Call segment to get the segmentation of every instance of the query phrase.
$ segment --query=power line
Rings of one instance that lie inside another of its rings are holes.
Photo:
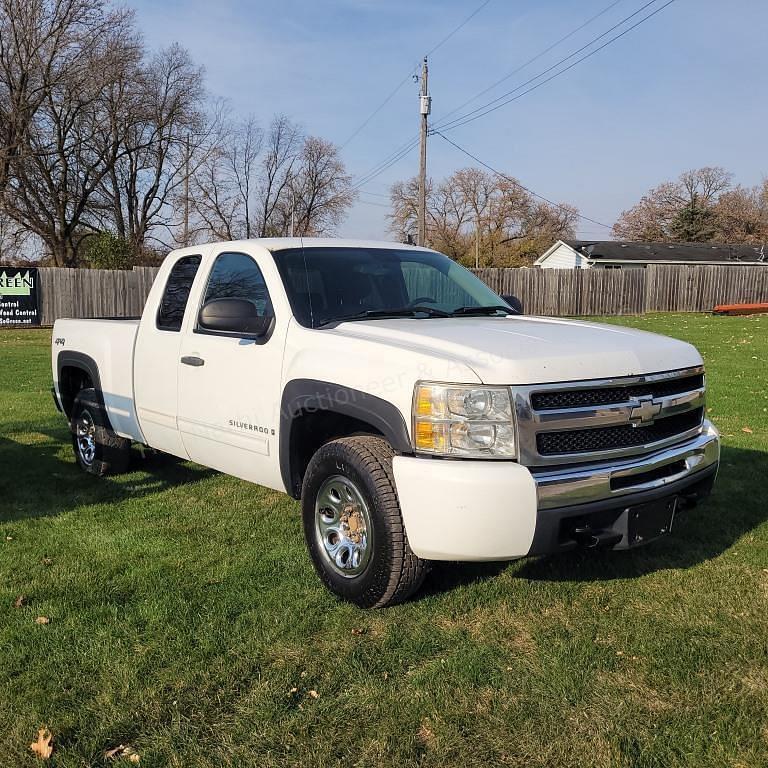
[[[533,196],[547,203],[560,210],[573,213],[573,209],[567,207],[561,204],[557,203],[525,186],[515,179],[504,174],[483,161],[473,154],[435,129],[433,129],[433,133],[437,135],[467,156],[499,177],[506,180],[524,190]],[[589,217],[577,212],[576,215],[581,219],[597,225],[604,228],[611,230],[612,226]]]
[[[415,66],[397,85],[386,97],[368,116],[341,145],[340,149],[344,149],[355,137],[361,133],[364,129],[395,96],[406,83],[412,79],[414,72]],[[489,4],[492,0],[484,0],[473,12],[462,21],[447,35],[432,48],[427,52],[426,56],[429,56],[440,48],[466,25],[473,18]]]
[[[489,92],[545,55],[583,29],[624,0],[614,0],[610,4],[543,50],[538,53],[486,88],[473,96],[441,117],[441,121],[445,121],[449,117],[462,109],[469,104]]]
[[[477,8],[435,46],[424,55],[428,58],[456,34],[473,18],[489,4],[492,0],[484,0]]]
[[[410,72],[390,93],[368,116],[353,132],[343,143],[340,147],[341,151],[355,138],[361,133],[364,129],[384,108],[394,97],[407,82],[412,80],[413,75]]]
[[[447,123],[440,124],[436,127],[443,130],[452,130],[481,118],[526,95],[565,73],[633,30],[672,4],[676,0],[668,0],[664,4],[630,26],[601,45],[545,79],[512,97],[511,95],[526,85],[535,81],[551,70],[575,55],[578,51],[563,59],[559,62],[535,77],[530,79],[516,88],[477,108]],[[633,16],[658,0],[651,0],[632,15]],[[579,51],[583,50],[608,33],[604,33],[583,47]],[[628,17],[611,29],[613,30],[631,17]]]
[[[453,121],[439,123],[436,127],[445,130],[450,130],[455,127],[459,127],[468,116],[493,104],[500,98],[503,98],[528,84],[533,82],[570,59],[625,23],[630,19],[658,0],[651,0],[640,8],[600,35],[594,38],[585,45],[563,58],[555,64],[506,94],[462,116]],[[391,153],[383,160],[369,171],[361,176],[355,186],[357,190],[387,170],[406,156],[418,143],[418,136],[405,144],[399,147]],[[605,8],[600,12],[586,21],[570,33],[551,45],[524,64],[519,67],[517,71],[523,68],[533,61],[544,55],[561,42],[571,36],[616,5],[621,0],[617,0]],[[488,88],[470,99],[463,106],[473,101],[488,90]],[[449,112],[445,117],[455,113],[461,106]],[[533,87],[524,93],[520,94],[518,98],[535,89]],[[535,88],[554,78],[554,76],[540,83]],[[584,57],[578,61],[574,62],[572,66],[574,66],[582,60],[588,57]],[[591,55],[601,50],[605,45],[600,48],[593,51]],[[621,36],[620,35],[607,42],[606,45]],[[624,34],[635,27],[631,27],[621,34]],[[661,11],[665,6],[663,6],[655,12]],[[666,5],[670,4],[675,0],[670,0]],[[559,74],[568,70],[563,69]],[[650,15],[643,19],[643,21],[650,17]],[[479,12],[483,6],[475,12]],[[476,117],[482,117],[484,113]],[[495,87],[497,83],[490,87]],[[466,120],[467,123],[472,120]]]
[[[361,177],[359,177],[353,189],[358,189],[368,183],[409,154],[418,145],[418,139],[414,139],[402,147]]]
[[[520,98],[565,73],[583,61],[599,52],[672,4],[676,0],[670,0],[615,36],[562,69],[555,72],[547,78],[514,96],[511,95],[542,77],[607,35],[659,0],[650,0],[611,28],[539,74],[512,90],[450,122],[438,124],[432,131],[451,143],[439,130],[452,130],[482,117]],[[401,146],[368,172],[358,179],[353,189],[358,190],[405,157],[418,143],[417,138]],[[579,217],[610,229],[609,225],[581,216]],[[503,175],[478,160],[483,165],[499,175]],[[530,191],[526,190],[552,204],[558,205]],[[500,103],[496,103],[508,96],[510,97]],[[471,157],[474,157],[456,145],[460,149]]]
[[[522,89],[556,69],[566,62],[592,46],[597,42],[622,26],[627,22],[658,1],[656,0],[649,0],[639,8],[625,17],[608,29],[590,40],[579,48],[560,59],[550,66],[512,89],[452,121],[446,121],[444,117],[442,123],[438,127],[444,128],[455,122],[459,121],[491,106]],[[488,88],[464,104],[469,103],[498,84],[499,80],[495,85]],[[448,114],[456,113],[457,109]]]
[[[385,198],[389,199],[389,195],[384,193],[379,193],[366,190],[361,190],[361,194],[369,195],[377,197]]]

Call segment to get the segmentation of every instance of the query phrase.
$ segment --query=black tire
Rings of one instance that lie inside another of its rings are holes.
[[[384,439],[370,436],[340,438],[322,446],[311,459],[304,478],[302,492],[302,511],[305,540],[316,571],[331,592],[364,608],[379,608],[405,601],[420,587],[427,572],[429,563],[415,555],[410,548],[403,523],[392,470],[393,449]],[[324,536],[320,531],[316,507],[319,492],[337,477],[350,481],[365,503],[367,517],[372,528],[367,545],[367,562],[359,573],[344,576],[334,566],[324,544]]]
[[[74,400],[70,422],[73,448],[77,462],[81,469],[98,477],[126,471],[129,465],[131,450],[131,441],[115,434],[112,430],[104,408],[100,403],[95,389],[87,388],[80,391]]]

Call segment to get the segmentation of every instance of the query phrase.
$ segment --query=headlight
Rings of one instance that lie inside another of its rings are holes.
[[[461,386],[417,383],[414,393],[413,408],[413,443],[416,451],[450,456],[514,458],[516,454],[513,412],[509,389],[501,387],[486,387],[474,385]]]

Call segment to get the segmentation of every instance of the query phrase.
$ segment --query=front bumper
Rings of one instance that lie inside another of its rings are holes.
[[[632,537],[628,519],[642,505],[667,501],[677,507],[708,495],[718,468],[720,451],[719,433],[707,420],[701,434],[692,440],[643,457],[539,471],[532,471],[514,462],[496,461],[446,460],[398,456],[392,462],[407,537],[415,554],[428,560],[499,560],[566,550],[581,544],[626,548],[640,542]]]

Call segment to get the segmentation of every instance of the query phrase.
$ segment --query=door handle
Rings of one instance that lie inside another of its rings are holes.
[[[205,361],[201,358],[197,356],[182,356],[180,360],[181,363],[187,365],[195,367],[199,367],[204,365]]]

